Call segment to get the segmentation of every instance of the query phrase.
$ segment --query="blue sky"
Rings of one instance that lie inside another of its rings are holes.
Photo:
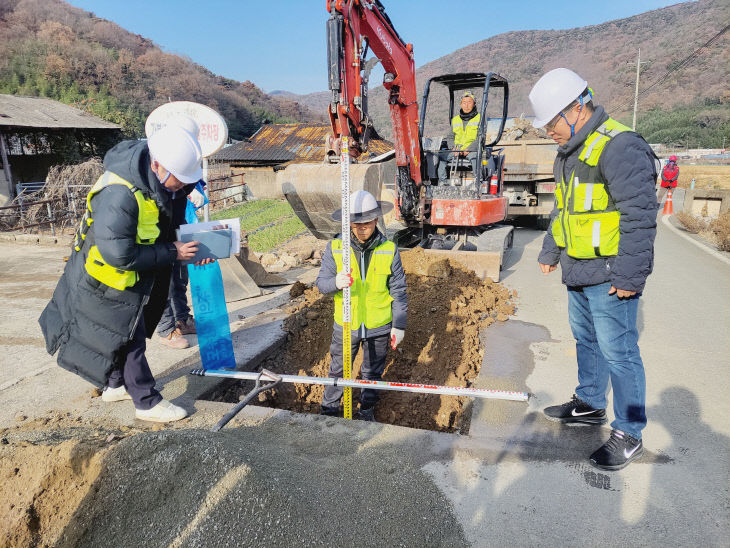
[[[266,91],[280,89],[300,93],[327,90],[325,39],[325,24],[328,14],[323,0],[69,0],[70,4],[95,13],[99,17],[113,21],[128,30],[151,39],[166,51],[186,56],[217,74],[237,80],[250,80]],[[474,42],[508,31],[535,29],[564,29],[601,23],[678,3],[664,0],[613,0],[609,2],[566,0],[471,0],[381,0],[396,29],[404,40],[413,43],[417,67]],[[372,82],[379,81],[374,70]]]

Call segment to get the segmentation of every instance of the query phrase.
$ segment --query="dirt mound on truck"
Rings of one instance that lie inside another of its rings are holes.
[[[405,338],[397,350],[389,349],[383,380],[454,386],[471,386],[479,372],[484,357],[478,333],[495,321],[505,321],[514,311],[509,290],[497,283],[481,280],[461,265],[448,259],[429,255],[419,249],[401,253],[407,279],[408,323]],[[330,360],[329,350],[333,320],[333,300],[331,296],[324,296],[315,288],[310,288],[293,301],[289,308],[292,315],[287,322],[288,340],[284,350],[264,361],[261,367],[280,373],[323,377],[327,376]],[[379,422],[447,432],[468,432],[468,413],[463,412],[470,399],[450,396],[439,396],[382,391],[375,415]],[[259,404],[301,412],[318,413],[324,388],[316,385],[287,384],[259,395]],[[234,402],[250,390],[252,384],[228,380],[209,399]],[[361,351],[353,362],[353,376],[357,376],[362,362]],[[353,389],[353,403],[358,401],[359,391]]]
[[[543,129],[538,129],[533,127],[531,120],[522,118],[515,118],[512,125],[509,129],[505,129],[502,139],[504,141],[512,141],[534,139],[549,139],[549,137]]]

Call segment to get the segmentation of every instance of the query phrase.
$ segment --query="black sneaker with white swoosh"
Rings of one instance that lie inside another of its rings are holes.
[[[624,432],[614,429],[611,433],[609,440],[601,447],[592,454],[589,459],[590,463],[595,467],[604,470],[616,471],[626,467],[629,463],[643,455],[643,445],[642,440],[634,438]]]
[[[575,395],[573,395],[571,400],[563,404],[545,408],[543,412],[548,420],[569,424],[580,424],[599,425],[607,422],[605,409],[595,409],[586,403]]]

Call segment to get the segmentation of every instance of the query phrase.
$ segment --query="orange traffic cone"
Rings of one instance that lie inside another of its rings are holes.
[[[663,211],[663,215],[673,215],[672,189],[670,188],[669,187],[667,194]]]

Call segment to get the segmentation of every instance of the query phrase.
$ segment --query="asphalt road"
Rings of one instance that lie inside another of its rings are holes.
[[[726,395],[730,385],[730,267],[659,223],[655,267],[641,300],[639,320],[641,351],[647,375],[647,403],[648,425],[644,432],[645,456],[622,471],[603,474],[587,465],[586,457],[608,437],[609,428],[582,427],[562,428],[542,419],[541,408],[568,400],[576,383],[575,348],[567,320],[567,296],[558,271],[546,277],[538,272],[536,261],[543,237],[532,230],[519,229],[516,234],[516,263],[505,272],[504,283],[520,293],[516,319],[525,323],[517,330],[512,319],[501,327],[505,334],[488,330],[484,370],[507,360],[513,370],[531,370],[525,383],[536,396],[523,416],[511,416],[509,423],[487,425],[480,436],[503,442],[503,460],[494,463],[473,457],[426,465],[452,501],[469,541],[476,545],[500,545],[513,542],[541,545],[695,545],[726,546],[730,531],[728,512],[730,477],[730,406]],[[460,485],[459,477],[466,468],[474,480]]]

